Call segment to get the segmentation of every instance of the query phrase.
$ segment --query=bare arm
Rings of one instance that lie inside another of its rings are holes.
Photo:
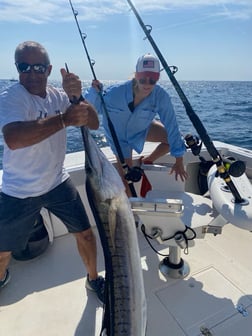
[[[86,126],[92,129],[98,129],[99,125],[99,119],[96,111],[92,105],[85,101],[86,102],[81,102],[77,105],[73,105],[69,106],[63,115],[57,115],[37,120],[12,122],[4,126],[2,130],[5,141],[9,148],[13,150],[37,144],[67,126]],[[61,69],[62,81],[62,85],[69,98],[74,97],[80,98],[81,94],[81,81],[78,76],[72,73],[67,73],[65,69]]]
[[[174,171],[175,175],[175,179],[177,180],[179,176],[181,180],[184,181],[188,178],[188,175],[184,168],[183,159],[183,157],[178,157],[177,156],[176,161],[171,170],[170,173],[171,175]]]
[[[9,148],[13,150],[33,145],[40,142],[45,139],[57,132],[63,128],[68,126],[86,126],[92,129],[98,129],[99,125],[99,120],[96,112],[94,108],[89,104],[85,102],[82,102],[78,105],[71,105],[62,116],[58,115],[38,120],[13,122],[8,124],[4,126],[2,130],[5,141]]]

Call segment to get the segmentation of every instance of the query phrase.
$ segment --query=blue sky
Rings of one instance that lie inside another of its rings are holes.
[[[168,64],[178,66],[179,70],[175,77],[179,80],[252,80],[252,0],[238,0],[229,1],[209,0],[135,0],[133,2],[142,18],[144,23],[152,26],[152,36]],[[54,68],[50,79],[60,79],[59,69],[67,62],[70,70],[78,74],[82,80],[91,79],[92,75],[70,5],[68,0],[55,0],[51,1],[43,0],[2,0],[0,4],[0,25],[1,47],[0,78],[17,78],[13,56],[16,45],[25,40],[34,40],[43,44],[48,50]],[[78,12],[78,19],[82,32],[87,34],[86,43],[91,59],[95,60],[95,71],[97,78],[102,80],[109,79],[122,80],[131,77],[134,71],[137,58],[147,52],[154,53],[150,43],[144,37],[143,31],[130,8],[126,0],[95,1],[91,0],[84,1],[72,0],[73,6]],[[161,79],[167,79],[167,75],[162,73]]]

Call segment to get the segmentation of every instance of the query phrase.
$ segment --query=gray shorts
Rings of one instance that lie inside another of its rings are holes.
[[[66,226],[69,232],[74,233],[80,232],[90,228],[90,223],[79,194],[69,178],[60,185],[46,194],[36,197],[21,199],[9,196],[3,193],[0,193],[0,251],[13,251],[23,249],[27,244],[35,222],[39,215],[42,207],[46,208],[60,219]]]

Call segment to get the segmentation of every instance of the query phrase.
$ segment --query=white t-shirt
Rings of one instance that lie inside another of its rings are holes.
[[[44,140],[34,145],[19,149],[11,150],[4,141],[2,191],[8,195],[20,198],[32,197],[41,195],[53,189],[69,177],[68,173],[64,170],[63,166],[66,150],[66,130],[62,129]],[[69,104],[69,100],[65,92],[48,85],[46,98],[42,98],[38,96],[30,94],[21,84],[17,83],[3,91],[0,96],[0,127],[15,121],[26,121],[39,119],[58,114],[60,112],[64,113]]]

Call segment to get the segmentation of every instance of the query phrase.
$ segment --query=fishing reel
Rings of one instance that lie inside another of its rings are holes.
[[[187,134],[184,139],[185,141],[186,148],[187,148],[191,149],[192,153],[196,156],[199,155],[200,151],[201,151],[202,143],[197,136],[194,136],[190,134]]]
[[[232,157],[225,157],[227,158],[223,158],[223,160],[224,166],[229,175],[233,176],[234,177],[240,177],[245,172],[246,168],[244,161],[238,160]]]
[[[139,167],[135,166],[133,167],[128,167],[127,173],[124,175],[126,176],[124,176],[127,181],[135,182],[139,182],[141,179],[143,175],[143,169]]]

